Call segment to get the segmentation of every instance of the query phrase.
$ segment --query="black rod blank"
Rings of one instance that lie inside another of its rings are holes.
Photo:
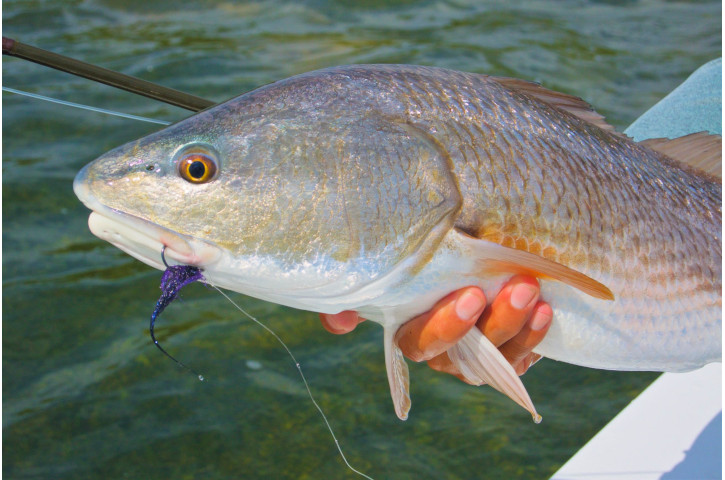
[[[118,88],[156,100],[196,112],[214,106],[214,102],[144,80],[87,63],[22,43],[6,37],[2,37],[2,48],[3,54],[20,58]]]

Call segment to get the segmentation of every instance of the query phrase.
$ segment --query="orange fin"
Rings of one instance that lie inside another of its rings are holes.
[[[488,241],[475,238],[468,235],[461,231],[457,231],[461,241],[470,251],[471,257],[476,259],[484,272],[494,274],[524,274],[536,277],[557,280],[576,288],[593,297],[605,300],[614,300],[614,294],[607,286],[578,271],[535,254],[507,247]]]
[[[616,132],[614,127],[609,124],[605,121],[604,116],[598,113],[585,101],[578,97],[547,89],[537,83],[513,78],[503,77],[489,77],[493,80],[507,88],[532,97],[549,105],[569,113],[577,117],[606,131],[622,136],[622,134]]]
[[[672,139],[662,138],[642,140],[640,144],[696,169],[703,171],[720,179],[722,178],[722,140],[720,135],[716,135],[705,132],[699,132]]]

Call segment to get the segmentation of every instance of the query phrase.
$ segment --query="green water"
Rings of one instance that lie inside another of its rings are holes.
[[[76,479],[359,478],[346,469],[287,355],[268,333],[245,319],[216,292],[194,284],[160,317],[156,333],[165,348],[208,378],[202,383],[159,353],[148,338],[147,323],[157,297],[160,274],[89,234],[86,224],[88,212],[72,194],[72,178],[83,165],[111,148],[155,130],[156,126],[53,105],[3,93],[3,475],[9,479]],[[276,2],[96,0],[78,1],[3,1],[3,35],[218,101],[272,81],[316,68],[349,63],[415,63],[525,78],[585,98],[621,130],[704,62],[721,55],[721,2],[614,2],[338,1]],[[352,465],[375,478],[546,478],[654,378],[654,374],[597,371],[543,360],[524,379],[544,422],[535,426],[526,412],[491,389],[470,387],[418,365],[411,365],[413,408],[408,422],[397,421],[390,402],[383,361],[381,330],[371,323],[341,338],[325,332],[314,315],[235,295],[245,308],[279,333],[298,358]],[[171,121],[185,117],[184,111],[19,60],[3,58],[3,85],[78,102]]]

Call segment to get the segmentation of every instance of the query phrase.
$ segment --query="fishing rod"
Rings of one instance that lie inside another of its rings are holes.
[[[217,103],[181,91],[166,87],[135,77],[94,65],[72,58],[19,42],[11,38],[2,36],[2,54],[19,58],[98,82],[195,112],[211,107]]]

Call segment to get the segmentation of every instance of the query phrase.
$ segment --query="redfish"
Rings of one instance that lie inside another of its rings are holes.
[[[701,134],[676,140],[636,143],[615,131],[583,101],[524,81],[427,67],[395,65],[353,65],[306,73],[261,87],[107,153],[84,168],[73,182],[76,194],[91,210],[90,231],[153,267],[164,269],[159,252],[165,245],[166,259],[200,268],[211,284],[284,305],[325,313],[355,310],[384,326],[385,359],[395,411],[404,420],[410,408],[408,369],[394,338],[399,327],[454,289],[478,284],[491,299],[511,274],[524,273],[540,278],[542,296],[554,309],[552,327],[535,352],[553,359],[589,367],[622,370],[685,371],[721,359],[721,214],[720,139]],[[475,328],[447,353],[470,382],[492,384],[539,418],[520,379],[496,348]]]

